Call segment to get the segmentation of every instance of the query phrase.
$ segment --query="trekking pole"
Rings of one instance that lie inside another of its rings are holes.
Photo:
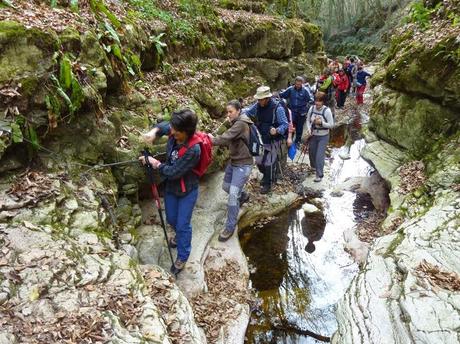
[[[142,152],[144,156],[145,162],[146,172],[150,182],[151,189],[152,195],[156,204],[159,214],[161,225],[162,226],[170,257],[172,264],[174,264],[174,261],[168,239],[162,208],[157,186],[154,179],[153,168],[148,159],[151,155],[147,148]]]

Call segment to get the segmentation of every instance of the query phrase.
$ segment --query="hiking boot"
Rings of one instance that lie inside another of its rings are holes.
[[[186,263],[185,261],[181,261],[180,259],[176,259],[175,263],[172,265],[170,270],[172,274],[177,276],[184,268]]]
[[[271,189],[270,185],[263,185],[260,192],[262,194],[268,194],[271,190]]]
[[[322,178],[320,177],[316,177],[314,180],[314,182],[318,182],[317,183],[322,181]]]
[[[240,207],[244,204],[248,202],[250,198],[249,194],[247,192],[243,191],[242,192],[240,196],[239,201]]]
[[[177,248],[177,243],[176,236],[175,236],[171,238],[170,238],[168,242],[169,247],[172,248]]]
[[[222,231],[221,231],[219,235],[218,239],[220,242],[224,242],[231,238],[234,232],[227,229],[226,229]]]

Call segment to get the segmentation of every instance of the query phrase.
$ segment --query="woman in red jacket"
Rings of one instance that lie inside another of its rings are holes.
[[[347,95],[347,91],[349,86],[349,81],[348,77],[343,69],[339,69],[339,80],[337,89],[338,95],[338,99],[337,106],[338,108],[342,108],[344,107]]]

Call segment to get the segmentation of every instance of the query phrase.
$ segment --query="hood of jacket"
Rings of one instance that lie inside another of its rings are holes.
[[[240,114],[238,118],[237,118],[231,123],[235,123],[237,121],[242,121],[249,124],[253,124],[253,122],[248,116],[244,114]]]

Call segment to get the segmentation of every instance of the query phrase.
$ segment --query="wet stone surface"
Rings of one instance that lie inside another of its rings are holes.
[[[374,173],[373,168],[360,158],[360,152],[365,145],[364,140],[357,140],[350,148],[333,148],[327,163],[327,176],[323,182],[323,196],[309,201],[321,211],[310,213],[304,212],[301,206],[291,209],[263,226],[250,227],[240,234],[241,245],[250,265],[252,286],[256,291],[260,301],[253,313],[246,337],[246,343],[318,343],[313,337],[298,334],[299,330],[312,332],[329,338],[337,329],[335,314],[336,306],[358,270],[358,266],[344,248],[346,244],[346,232],[353,231],[356,225],[367,218],[374,210],[373,199],[369,193],[362,190],[362,185]],[[338,156],[345,149],[351,158],[343,161]],[[356,188],[343,187],[356,179]],[[304,184],[310,182],[308,177]]]

